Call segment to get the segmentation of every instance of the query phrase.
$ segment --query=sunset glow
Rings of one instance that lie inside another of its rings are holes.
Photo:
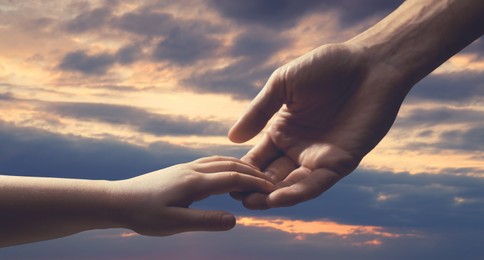
[[[275,69],[323,44],[345,42],[373,25],[401,4],[404,0],[327,1],[199,0],[76,0],[24,1],[0,0],[0,174],[105,180],[122,180],[207,156],[220,155],[240,158],[260,140],[260,134],[243,144],[232,143],[227,137],[228,131],[244,112]],[[139,235],[128,229],[113,229],[90,231],[60,239],[0,249],[0,259],[231,259],[235,260],[254,259],[276,260],[295,259],[484,259],[484,134],[484,41],[481,37],[416,84],[407,96],[389,133],[361,162],[357,169],[322,194],[305,194],[310,200],[292,207],[253,211],[226,195],[218,195],[193,203],[190,208],[205,210],[224,210],[237,216],[237,227],[227,232],[190,232],[159,238]]]
[[[244,217],[240,217],[237,221],[238,224],[243,226],[277,230],[294,235],[294,239],[300,241],[306,239],[306,235],[327,234],[335,235],[344,238],[357,235],[362,236],[380,237],[387,238],[398,238],[404,236],[417,236],[414,234],[402,234],[385,231],[384,227],[370,226],[365,226],[341,224],[335,222],[323,220],[316,221],[293,220],[281,218],[266,218]],[[375,238],[367,241],[355,243],[355,245],[365,246],[378,245],[382,245],[382,240]]]

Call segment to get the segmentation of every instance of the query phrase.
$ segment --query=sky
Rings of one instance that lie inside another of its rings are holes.
[[[257,137],[245,144],[234,145],[226,137],[227,132],[262,86],[273,70],[321,44],[345,41],[370,27],[403,2],[392,0],[339,1],[329,0],[250,0],[242,1],[214,0],[118,1],[114,0],[68,1],[0,0],[0,174],[118,180],[209,155],[242,156],[257,141]],[[143,237],[122,229],[88,231],[65,238],[0,249],[0,258],[17,259],[367,259],[484,259],[484,215],[484,41],[481,37],[434,71],[415,86],[407,98],[391,131],[354,172],[320,197],[290,208],[250,211],[225,195],[216,196],[195,204],[195,208],[228,210],[237,215],[238,225],[227,232],[195,232],[160,238]]]

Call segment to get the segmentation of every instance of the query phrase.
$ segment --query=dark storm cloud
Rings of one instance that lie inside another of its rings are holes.
[[[160,142],[153,144],[148,147],[140,147],[113,140],[99,140],[70,136],[59,135],[32,128],[26,128],[16,127],[0,121],[0,171],[3,174],[60,177],[95,179],[119,179],[126,178],[197,158],[204,153]]]
[[[51,103],[46,105],[46,110],[59,115],[84,120],[91,120],[103,122],[110,124],[128,125],[135,130],[160,136],[167,135],[203,135],[205,136],[224,135],[228,132],[228,127],[216,121],[202,120],[191,120],[187,118],[174,116],[150,113],[142,109],[126,106],[89,103]]]
[[[484,122],[484,112],[479,110],[471,109],[463,109],[448,107],[441,107],[443,108],[427,109],[414,109],[406,116],[398,118],[395,123],[395,127],[399,127],[432,126],[438,124],[458,124],[467,123],[472,124],[478,122]]]
[[[256,0],[242,1],[218,0],[212,0],[213,7],[226,17],[233,19],[239,23],[250,25],[261,25],[279,29],[293,26],[305,15],[309,13],[322,12],[326,10],[336,10],[340,15],[340,23],[344,26],[351,26],[373,15],[381,15],[389,12],[399,6],[402,1],[398,0],[371,0],[363,2],[348,0],[343,1],[327,0],[284,0],[280,1],[274,0],[266,0],[260,1]]]
[[[58,67],[62,70],[67,71],[81,72],[81,73],[89,75],[101,75],[106,73],[109,69],[112,66],[116,63],[116,59],[113,55],[105,53],[90,55],[84,51],[78,50],[80,51],[76,51],[68,53],[64,56]]]
[[[428,76],[414,86],[407,98],[407,102],[414,102],[423,100],[427,100],[443,102],[462,103],[484,98],[484,73],[478,72],[459,72],[461,73],[438,74],[437,75],[433,74]]]

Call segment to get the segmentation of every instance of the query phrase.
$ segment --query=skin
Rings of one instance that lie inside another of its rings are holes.
[[[344,43],[324,45],[277,69],[271,76],[264,87],[229,132],[229,139],[238,143],[244,142],[255,136],[270,122],[260,141],[241,159],[263,171],[276,184],[276,190],[269,194],[257,193],[232,193],[233,198],[241,200],[248,209],[262,209],[291,206],[318,196],[354,170],[365,155],[377,145],[390,129],[401,105],[412,86],[453,55],[479,37],[484,33],[484,0],[407,0],[391,14],[369,29]]]
[[[171,167],[124,180],[112,181],[46,178],[7,176],[0,176],[0,247],[57,238],[88,230],[110,228],[127,228],[142,235],[157,236],[165,236],[188,231],[221,231],[233,228],[236,221],[232,214],[224,211],[207,211],[188,208],[192,203],[206,198],[211,195],[237,191],[269,192],[273,190],[273,186],[259,170],[237,159],[228,157],[207,157],[192,162]]]

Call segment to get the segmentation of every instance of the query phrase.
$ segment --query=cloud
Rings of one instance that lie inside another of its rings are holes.
[[[132,33],[145,36],[157,36],[164,35],[168,33],[177,27],[176,21],[170,13],[155,12],[145,9],[144,9],[126,13],[118,17],[112,18],[111,25],[116,28]]]
[[[65,26],[66,30],[71,33],[82,33],[93,30],[96,30],[105,25],[110,18],[112,14],[112,10],[108,7],[104,6],[104,7],[89,10],[76,16],[75,18],[67,22]]]
[[[0,101],[7,101],[5,102],[11,101],[15,101],[15,98],[13,94],[9,92],[5,93],[0,93]]]
[[[461,53],[463,53],[476,54],[480,60],[481,59],[482,59],[484,55],[484,41],[482,37],[480,38],[479,38],[462,50]]]
[[[273,0],[259,1],[255,0],[243,1],[217,0],[212,0],[212,6],[224,16],[245,25],[260,25],[277,29],[292,27],[305,15],[317,12],[323,13],[324,11],[335,10],[340,14],[339,21],[343,26],[351,26],[369,17],[388,12],[396,8],[403,1],[397,0],[388,1],[384,0],[375,0],[365,1],[364,5],[356,1],[347,0],[343,1],[328,0],[324,1],[310,0],[304,0],[300,1],[294,0],[287,0],[279,1]]]
[[[133,63],[143,58],[143,52],[140,46],[139,46],[135,44],[131,44],[124,46],[117,50],[115,54],[116,59],[120,64],[124,65],[128,65]]]
[[[18,127],[0,121],[0,171],[4,174],[60,177],[94,179],[124,179],[179,163],[189,161],[202,156],[203,152],[180,147],[162,142],[154,143],[148,147],[135,146],[111,139],[100,140],[60,135],[32,128]]]
[[[484,210],[484,192],[482,188],[484,182],[481,178],[454,174],[457,170],[453,169],[437,174],[419,174],[413,175],[406,173],[381,172],[373,170],[363,170],[359,169],[317,198],[289,208],[279,208],[262,211],[255,211],[250,215],[257,216],[281,217],[304,220],[315,220],[323,218],[343,224],[370,226],[379,226],[387,228],[440,228],[453,227],[456,223],[460,223],[460,228],[476,228],[484,229],[484,224],[481,220]],[[243,212],[230,204],[225,197],[214,197],[196,204],[203,208],[220,208],[222,205],[236,213],[244,214]],[[478,172],[479,170],[467,168],[465,172]],[[463,199],[463,203],[459,203],[460,199]]]
[[[435,151],[450,150],[460,151],[475,152],[479,152],[484,150],[484,126],[480,125],[471,126],[466,129],[460,129],[448,130],[437,133],[434,131],[429,131],[427,130],[420,133],[420,136],[428,136],[437,135],[438,140],[433,142],[408,142],[404,147],[411,150],[434,149]]]
[[[382,17],[397,8],[404,0],[366,0],[363,5],[361,2],[350,0],[339,1],[335,0],[326,1],[329,7],[337,9],[340,15],[339,20],[343,26],[348,27],[356,25],[365,19],[375,16],[380,16]]]
[[[73,255],[86,258],[131,256],[142,257],[174,257],[205,256],[209,258],[224,255],[230,256],[235,255],[241,258],[290,259],[296,256],[309,258],[328,257],[346,259],[352,255],[359,257],[365,252],[363,259],[387,259],[393,255],[406,259],[421,256],[450,258],[459,255],[472,257],[482,252],[479,242],[484,228],[482,220],[484,202],[483,181],[479,178],[445,175],[421,175],[397,174],[358,170],[317,199],[291,208],[254,212],[241,209],[240,205],[224,196],[216,196],[208,200],[197,203],[192,207],[208,209],[216,208],[232,211],[240,215],[280,216],[301,221],[322,218],[352,225],[382,225],[386,233],[416,233],[424,237],[379,238],[381,246],[362,243],[372,237],[363,234],[342,239],[332,234],[305,234],[301,242],[293,233],[268,229],[263,227],[237,227],[235,231],[224,233],[193,233],[164,238],[113,236],[125,232],[116,230],[86,232],[67,238],[0,250],[0,256],[7,258],[11,256],[28,258],[40,255],[49,259],[60,259]],[[0,171],[13,174],[82,178],[109,179],[125,178],[200,156],[200,152],[160,143],[147,148],[128,145],[112,140],[97,140],[57,135],[30,128],[22,128],[0,123]],[[185,253],[179,251],[180,240],[186,246],[192,248]],[[79,250],[79,243],[90,250]],[[109,239],[106,234],[114,234]],[[252,248],[247,251],[240,248]]]
[[[102,53],[89,55],[86,51],[80,50],[67,53],[62,59],[58,66],[59,69],[66,71],[78,72],[87,75],[98,76],[106,74],[114,64],[129,65],[143,59],[144,55],[142,48],[137,43],[132,43],[121,47],[114,53]]]
[[[349,237],[345,239],[329,234],[308,235],[304,241],[296,240],[293,235],[280,231],[254,227],[237,226],[234,230],[226,232],[206,232],[186,233],[162,238],[138,236],[120,236],[127,231],[116,229],[89,231],[65,238],[14,247],[4,248],[0,251],[0,257],[8,259],[62,259],[71,258],[74,254],[76,259],[218,259],[232,259],[236,260],[251,259],[266,259],[270,260],[293,259],[421,259],[476,259],[484,253],[481,243],[482,230],[476,229],[425,229],[422,237],[406,237],[399,239],[386,238],[382,240],[383,245],[352,245],[367,237]]]
[[[398,118],[395,123],[395,127],[399,127],[432,126],[438,124],[459,124],[466,123],[473,124],[477,122],[484,122],[484,112],[479,110],[467,108],[463,108],[441,107],[442,108],[428,109],[419,108],[411,110],[409,114],[405,116]]]
[[[257,29],[253,30],[247,30],[239,35],[237,37],[230,51],[231,55],[236,57],[241,56],[245,58],[255,59],[260,63],[262,63],[270,57],[281,49],[288,46],[291,42],[288,38],[286,38],[280,33],[276,33],[272,31],[261,29]]]
[[[90,55],[83,51],[80,50],[72,52],[66,54],[58,66],[61,70],[68,71],[80,72],[84,74],[91,75],[101,75],[106,73],[110,67],[116,63],[116,59],[113,55],[105,53]]]
[[[142,109],[128,106],[102,104],[88,103],[51,103],[46,105],[46,110],[61,116],[70,117],[82,120],[91,120],[118,125],[127,125],[138,131],[152,134],[160,136],[167,135],[201,135],[205,136],[226,135],[228,127],[216,121],[204,120],[194,120],[184,117],[179,117],[167,115],[150,113]]]
[[[213,93],[228,94],[236,99],[252,99],[260,90],[263,86],[258,84],[259,80],[264,80],[268,78],[275,68],[262,66],[259,64],[254,64],[252,60],[243,60],[218,70],[214,70],[199,74],[195,74],[190,77],[183,80],[182,82],[183,87],[199,93],[204,93],[208,92]]]
[[[206,72],[191,75],[182,81],[184,86],[192,91],[201,92],[223,93],[231,95],[234,99],[252,99],[259,91],[262,87],[261,83],[267,79],[276,67],[274,64],[267,64],[268,60],[275,54],[292,43],[291,40],[283,36],[279,33],[264,29],[257,29],[253,30],[247,30],[239,34],[227,53],[232,57],[239,60],[225,67],[218,69],[210,70]]]
[[[203,32],[175,29],[168,34],[165,39],[158,42],[153,53],[153,58],[158,61],[169,61],[179,65],[191,65],[195,62],[211,56],[218,47],[219,45],[218,41],[206,36]]]
[[[285,0],[280,1],[276,0],[259,1],[255,0],[241,1],[219,0],[212,0],[213,7],[217,9],[224,16],[235,20],[240,23],[247,24],[258,24],[270,27],[281,28],[290,27],[294,25],[301,16],[318,5],[322,1],[312,0],[303,0],[301,1]]]
[[[440,102],[462,103],[467,102],[471,102],[475,100],[482,100],[484,97],[484,74],[477,72],[463,72],[459,73],[439,74],[431,74],[415,85],[409,94],[406,100],[408,102],[415,102],[425,100]]]
[[[59,67],[64,70],[80,72],[91,75],[104,75],[110,67],[116,63],[128,65],[145,57],[141,45],[148,49],[152,49],[150,54],[153,61],[167,61],[179,65],[190,65],[195,62],[212,56],[221,44],[210,35],[214,33],[220,33],[220,28],[213,26],[207,21],[193,19],[187,20],[175,19],[171,13],[158,12],[145,8],[139,8],[134,11],[125,13],[119,16],[113,15],[111,9],[106,7],[85,11],[66,24],[67,31],[74,33],[81,33],[91,30],[95,30],[105,26],[111,30],[131,33],[142,37],[132,41],[113,54],[103,53],[89,56],[85,51],[77,51],[69,53],[62,60]]]
[[[442,132],[439,137],[440,141],[434,146],[444,149],[453,149],[471,151],[484,151],[484,125],[475,127],[465,130],[453,130]]]

